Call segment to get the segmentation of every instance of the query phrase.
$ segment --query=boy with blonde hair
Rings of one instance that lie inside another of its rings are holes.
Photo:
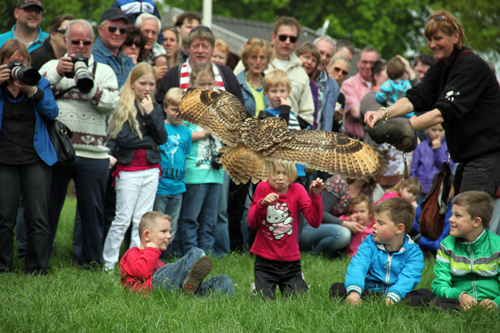
[[[270,105],[265,109],[259,113],[259,118],[274,117],[278,116],[286,120],[288,125],[288,129],[293,130],[300,130],[301,128],[295,114],[291,112],[291,108],[290,104],[287,100],[291,90],[291,82],[288,76],[283,70],[276,69],[271,71],[264,76],[264,94],[270,100]]]
[[[191,151],[192,139],[191,131],[183,124],[179,116],[179,106],[185,93],[182,89],[176,87],[168,90],[163,102],[163,109],[166,115],[165,123],[164,125],[168,135],[168,141],[160,146],[162,176],[159,182],[153,209],[171,216],[171,233],[172,241],[168,252],[177,255],[182,255],[182,245],[179,237],[175,237],[182,234],[177,232],[178,228],[178,220],[181,210],[183,193],[186,192],[186,186],[184,180],[185,175],[186,157]],[[166,251],[162,256],[163,260],[167,258]]]
[[[411,203],[402,198],[397,197],[388,199],[381,202],[375,207],[375,223],[373,227],[373,234],[368,236],[359,247],[358,251],[351,261],[347,269],[345,284],[335,282],[330,289],[330,297],[346,297],[346,302],[353,305],[360,304],[365,294],[374,294],[385,298],[387,304],[398,303],[402,301],[411,306],[418,306],[426,304],[432,299],[432,292],[426,289],[412,291],[420,282],[424,265],[423,254],[419,247],[407,234],[411,229],[414,221],[415,211]]]
[[[204,251],[198,248],[192,248],[186,255],[176,262],[165,265],[159,258],[162,251],[166,251],[171,239],[170,230],[170,216],[156,211],[151,211],[142,216],[139,226],[139,230],[141,242],[140,247],[133,247],[128,250],[120,261],[121,275],[121,281],[124,288],[128,288],[145,294],[159,289],[168,290],[175,290],[181,288],[184,293],[205,295],[211,291],[221,291],[227,293],[234,293],[234,287],[230,278],[226,275],[218,275],[205,282],[202,280],[210,273],[212,266],[211,259],[206,256]]]
[[[471,307],[478,306],[498,310],[500,303],[500,276],[499,269],[500,247],[500,237],[487,229],[493,210],[493,203],[491,198],[487,193],[478,191],[468,191],[457,195],[453,201],[452,216],[449,220],[450,224],[450,235],[442,241],[437,252],[436,261],[434,268],[435,277],[432,283],[432,291],[437,296],[435,304],[439,307],[469,310]]]

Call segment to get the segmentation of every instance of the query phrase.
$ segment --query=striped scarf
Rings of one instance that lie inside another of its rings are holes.
[[[189,86],[190,76],[191,70],[192,70],[189,64],[189,59],[185,63],[181,65],[180,74],[180,88],[184,90],[187,90]],[[215,75],[215,89],[218,90],[225,90],[223,79],[218,67],[213,63],[212,62],[213,70],[213,71]]]

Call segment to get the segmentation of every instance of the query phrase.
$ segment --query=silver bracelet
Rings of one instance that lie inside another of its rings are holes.
[[[382,106],[383,107],[380,107],[379,111],[384,111],[385,113],[385,120],[383,121],[387,122],[389,118],[388,109],[386,107]]]

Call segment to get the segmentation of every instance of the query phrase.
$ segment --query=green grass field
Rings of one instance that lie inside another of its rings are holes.
[[[79,332],[83,331],[104,332],[112,331],[129,332],[177,331],[182,332],[278,332],[286,331],[315,332],[498,332],[500,327],[500,313],[476,309],[467,312],[459,311],[447,312],[434,309],[414,309],[404,305],[386,306],[382,301],[374,299],[366,301],[359,307],[348,306],[342,301],[329,299],[328,292],[331,283],[343,281],[349,260],[345,258],[329,260],[303,254],[302,265],[307,283],[311,285],[308,295],[288,299],[279,297],[274,301],[264,301],[257,297],[250,297],[249,287],[253,279],[253,258],[248,255],[242,256],[233,254],[223,259],[213,259],[213,269],[211,275],[226,273],[234,280],[236,296],[216,295],[205,298],[185,296],[179,292],[165,293],[156,293],[147,297],[136,295],[123,289],[119,281],[119,271],[108,273],[83,270],[73,265],[71,243],[75,201],[68,198],[62,215],[48,276],[28,276],[22,272],[22,262],[16,259],[14,273],[0,275],[0,332],[26,332],[30,331],[49,332]],[[429,288],[433,277],[433,260],[427,260],[422,281],[418,288]]]

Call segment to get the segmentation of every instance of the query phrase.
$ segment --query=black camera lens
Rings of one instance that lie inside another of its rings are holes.
[[[76,85],[79,90],[83,93],[88,93],[94,87],[94,82],[92,77],[89,72],[88,67],[88,57],[83,54],[79,53],[72,57],[71,59],[74,64],[74,68],[73,73],[65,73],[65,77],[71,78],[76,77]]]
[[[24,67],[23,64],[17,61],[14,61],[10,63],[9,62],[8,67],[11,71],[10,75],[12,80],[16,81],[20,81],[20,82],[31,86],[35,86],[39,81],[41,77],[37,69],[32,67]]]

